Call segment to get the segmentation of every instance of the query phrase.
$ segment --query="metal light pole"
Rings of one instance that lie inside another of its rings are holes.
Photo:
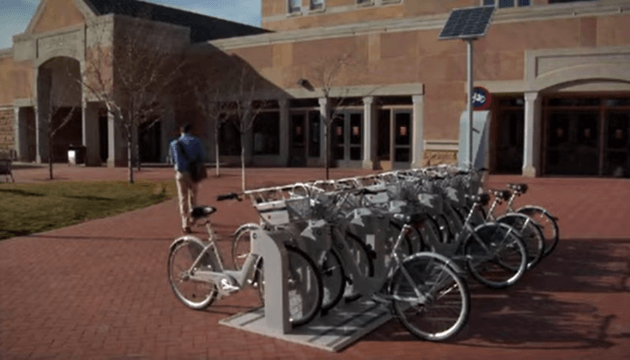
[[[472,96],[473,92],[473,44],[474,38],[469,38],[471,39],[466,39],[467,45],[467,71],[468,75],[467,84],[467,101],[468,123],[468,130],[469,134],[468,139],[469,142],[468,147],[468,160],[471,170],[474,166],[473,165],[473,100]]]

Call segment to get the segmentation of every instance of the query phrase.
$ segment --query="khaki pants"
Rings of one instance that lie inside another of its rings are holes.
[[[190,216],[190,212],[196,205],[196,201],[198,185],[191,180],[190,172],[176,172],[176,181],[178,192],[180,213],[182,221],[182,228],[189,227],[192,223],[192,219]]]

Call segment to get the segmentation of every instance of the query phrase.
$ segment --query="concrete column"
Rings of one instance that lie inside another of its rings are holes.
[[[35,69],[37,99],[35,128],[36,142],[36,163],[46,163],[49,157],[48,138],[49,121],[48,116],[51,104],[50,103],[50,99],[52,79],[52,74],[50,70],[41,68]]]
[[[280,163],[284,166],[288,166],[289,162],[289,145],[290,147],[289,139],[290,135],[289,118],[289,103],[288,99],[284,98],[279,100],[278,100],[280,112],[280,125],[279,129],[280,135]]]
[[[363,97],[364,109],[364,120],[363,143],[363,169],[375,169],[376,149],[376,142],[374,138],[376,131],[374,97]]]
[[[126,146],[126,142],[122,135],[122,131],[120,130],[121,122],[119,115],[114,115],[108,112],[108,156],[107,167],[126,166],[127,159]]]
[[[99,103],[88,102],[84,100],[82,110],[82,143],[86,150],[85,159],[85,166],[100,166],[101,162],[100,155],[99,112]]]
[[[26,108],[16,107],[14,110],[14,132],[15,146],[16,156],[18,161],[28,161],[28,143],[27,128],[28,126],[27,121]]]
[[[424,126],[424,95],[412,95],[413,107],[413,112],[412,117],[413,121],[412,130],[411,153],[411,167],[416,168],[421,168],[423,165],[423,144],[424,138],[423,134]]]
[[[325,161],[327,146],[325,135],[326,122],[326,118],[328,114],[330,105],[327,98],[319,98],[320,112],[320,157],[317,165],[323,166],[325,165]],[[329,143],[332,136],[332,128],[328,128],[329,136]],[[331,160],[329,158],[329,163]]]
[[[525,100],[524,142],[523,167],[523,175],[533,177],[540,175],[541,170],[540,167],[539,154],[540,148],[539,143],[540,141],[541,101],[538,92],[529,92],[524,94]]]

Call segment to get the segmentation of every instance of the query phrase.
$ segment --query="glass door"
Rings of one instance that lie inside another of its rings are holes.
[[[548,116],[547,123],[546,173],[553,175],[599,175],[599,149],[600,111],[563,110],[561,111],[550,111]]]
[[[306,113],[296,113],[290,115],[290,148],[289,165],[295,167],[306,166],[306,140],[307,138],[305,122],[306,123]]]
[[[411,123],[411,112],[407,111],[394,111],[394,130],[393,128],[394,135],[393,144],[394,168],[408,168],[411,160],[411,136],[412,132]]]
[[[630,113],[627,111],[614,110],[607,113],[607,117],[606,132],[604,138],[605,143],[603,163],[603,175],[620,177],[629,175],[629,158],[628,154],[630,150],[630,143],[629,139],[630,127]]]
[[[496,172],[502,174],[521,174],[522,170],[523,160],[524,126],[524,111],[520,109],[501,110],[497,118],[498,122],[496,132]]]
[[[337,166],[351,166],[350,162],[361,162],[363,151],[363,113],[355,111],[347,111],[340,114],[334,119],[332,127],[331,146],[332,159],[336,162]]]

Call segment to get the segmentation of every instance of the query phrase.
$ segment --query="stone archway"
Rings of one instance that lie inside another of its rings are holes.
[[[67,162],[67,150],[70,145],[81,145],[83,141],[82,110],[82,97],[81,86],[77,81],[80,77],[80,62],[68,57],[54,57],[43,63],[36,68],[36,95],[37,99],[36,124],[37,162],[47,162],[50,155],[54,162]]]

